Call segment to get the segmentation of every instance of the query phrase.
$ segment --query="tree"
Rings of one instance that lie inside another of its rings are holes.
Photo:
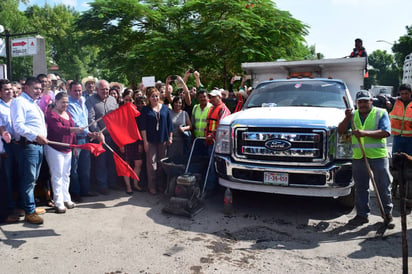
[[[100,72],[109,80],[126,80],[136,83],[143,75],[153,75],[163,80],[170,74],[181,74],[191,66],[201,72],[202,79],[211,86],[224,86],[232,74],[241,72],[240,63],[251,61],[272,61],[280,58],[289,59],[302,59],[311,53],[304,43],[303,36],[307,34],[307,26],[291,17],[290,13],[276,9],[272,1],[268,0],[252,1],[224,0],[205,1],[197,0],[182,1],[172,0],[161,1],[157,0],[140,1],[134,0],[96,0],[90,4],[91,8],[83,14],[78,22],[78,29],[84,33],[83,41],[99,47],[97,66],[108,68]]]
[[[52,7],[47,4],[42,8],[36,5],[28,8],[25,13],[26,17],[30,22],[32,27],[37,30],[46,40],[46,46],[47,56],[52,59],[47,63],[52,62],[58,64],[60,73],[67,79],[74,79],[79,80],[82,75],[86,75],[90,69],[88,65],[92,57],[96,54],[96,50],[91,47],[83,47],[79,42],[81,33],[75,31],[75,23],[80,14],[70,7],[63,5],[56,5]]]
[[[0,3],[0,25],[3,25],[5,29],[9,30],[11,35],[29,32],[32,30],[28,27],[29,25],[24,13],[18,10],[19,3],[27,3],[29,0],[2,0]],[[12,79],[18,79],[22,77],[32,75],[33,68],[32,63],[32,59],[31,55],[26,57],[16,57],[11,59],[12,65]],[[0,57],[1,63],[6,63],[6,57]]]
[[[369,81],[370,85],[380,85],[393,86],[396,88],[399,84],[399,69],[397,65],[394,61],[393,55],[387,53],[386,51],[376,50],[369,55],[368,58],[369,65],[373,67],[373,68],[369,70]]]
[[[21,12],[18,8],[20,3],[28,4],[29,0],[3,0],[0,3],[0,23],[13,34],[32,32],[36,32],[45,38],[46,44],[46,56],[48,60],[48,64],[54,62],[58,64],[61,73],[64,77],[72,79],[78,79],[94,69],[89,64],[97,53],[96,49],[89,46],[83,46],[78,43],[81,33],[75,31],[75,23],[80,14],[68,6],[60,5],[56,5],[52,7],[47,4],[44,7],[34,6],[29,7],[25,12]],[[17,79],[24,76],[32,75],[32,56],[12,58],[12,78]]]
[[[403,65],[405,58],[408,54],[412,53],[412,26],[405,26],[407,34],[399,38],[399,42],[395,42],[394,46],[392,48],[393,53],[394,51],[395,57],[396,63],[397,63],[399,67],[403,67]]]

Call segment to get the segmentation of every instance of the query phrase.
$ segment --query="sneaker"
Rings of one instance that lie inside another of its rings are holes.
[[[73,209],[75,207],[75,203],[74,203],[70,201],[71,202],[64,202],[65,207],[68,209]]]
[[[55,209],[55,213],[59,214],[63,214],[66,213],[66,208],[64,207],[57,207],[56,205]]]
[[[43,208],[35,208],[35,213],[39,215],[45,214],[46,212],[47,211]]]
[[[42,217],[41,217],[36,213],[35,212],[31,214],[26,214],[25,217],[25,221],[32,224],[39,224],[37,225],[43,224],[44,221]]]
[[[369,222],[368,218],[367,217],[363,217],[359,215],[356,215],[355,217],[350,220],[349,220],[348,224],[355,227],[360,226],[364,224]]]

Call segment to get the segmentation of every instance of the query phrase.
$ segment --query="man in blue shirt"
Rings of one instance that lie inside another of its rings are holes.
[[[86,150],[77,149],[77,151],[73,153],[71,165],[70,184],[70,190],[73,202],[81,202],[82,200],[81,196],[94,196],[97,194],[90,192],[90,151]],[[82,86],[80,82],[74,81],[70,83],[68,92],[69,96],[69,105],[67,110],[70,114],[76,127],[87,127],[88,123],[88,111],[85,104],[85,99],[82,95]],[[93,137],[94,135],[86,128],[82,134],[77,134],[76,137],[78,145],[84,144],[88,142],[88,137]]]
[[[13,100],[10,107],[11,115],[11,119],[17,142],[19,142],[19,150],[18,159],[20,174],[20,187],[25,213],[25,221],[34,224],[43,224],[43,219],[35,212],[34,187],[39,174],[43,156],[43,145],[48,144],[47,135],[47,130],[43,112],[35,101],[41,96],[42,88],[40,81],[34,77],[30,77],[26,80],[25,89],[21,96]]]
[[[11,82],[6,79],[0,79],[0,133],[4,146],[4,150],[6,157],[3,157],[1,169],[3,169],[5,176],[4,175],[5,180],[1,180],[1,184],[6,184],[2,187],[6,189],[4,198],[7,203],[7,209],[1,209],[7,211],[7,219],[4,221],[9,223],[14,221],[18,221],[18,217],[14,216],[14,211],[16,208],[16,202],[13,197],[13,193],[18,190],[17,183],[17,158],[18,148],[16,143],[12,136],[14,136],[14,131],[11,124],[10,111],[10,107],[13,97],[13,91]]]

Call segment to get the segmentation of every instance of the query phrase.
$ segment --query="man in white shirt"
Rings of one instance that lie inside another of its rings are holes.
[[[34,187],[39,174],[43,156],[43,145],[48,144],[47,135],[47,130],[44,115],[42,111],[36,102],[42,91],[42,86],[40,81],[34,77],[29,77],[26,81],[24,91],[21,96],[13,100],[10,107],[11,113],[11,119],[16,140],[19,144],[19,150],[18,159],[20,174],[20,187],[25,213],[25,218],[26,222],[34,224],[42,224],[43,220],[36,212],[34,194]]]

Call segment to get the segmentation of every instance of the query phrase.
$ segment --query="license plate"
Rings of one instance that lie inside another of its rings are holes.
[[[269,184],[287,186],[288,184],[288,173],[280,173],[268,172],[264,172],[264,184]]]

